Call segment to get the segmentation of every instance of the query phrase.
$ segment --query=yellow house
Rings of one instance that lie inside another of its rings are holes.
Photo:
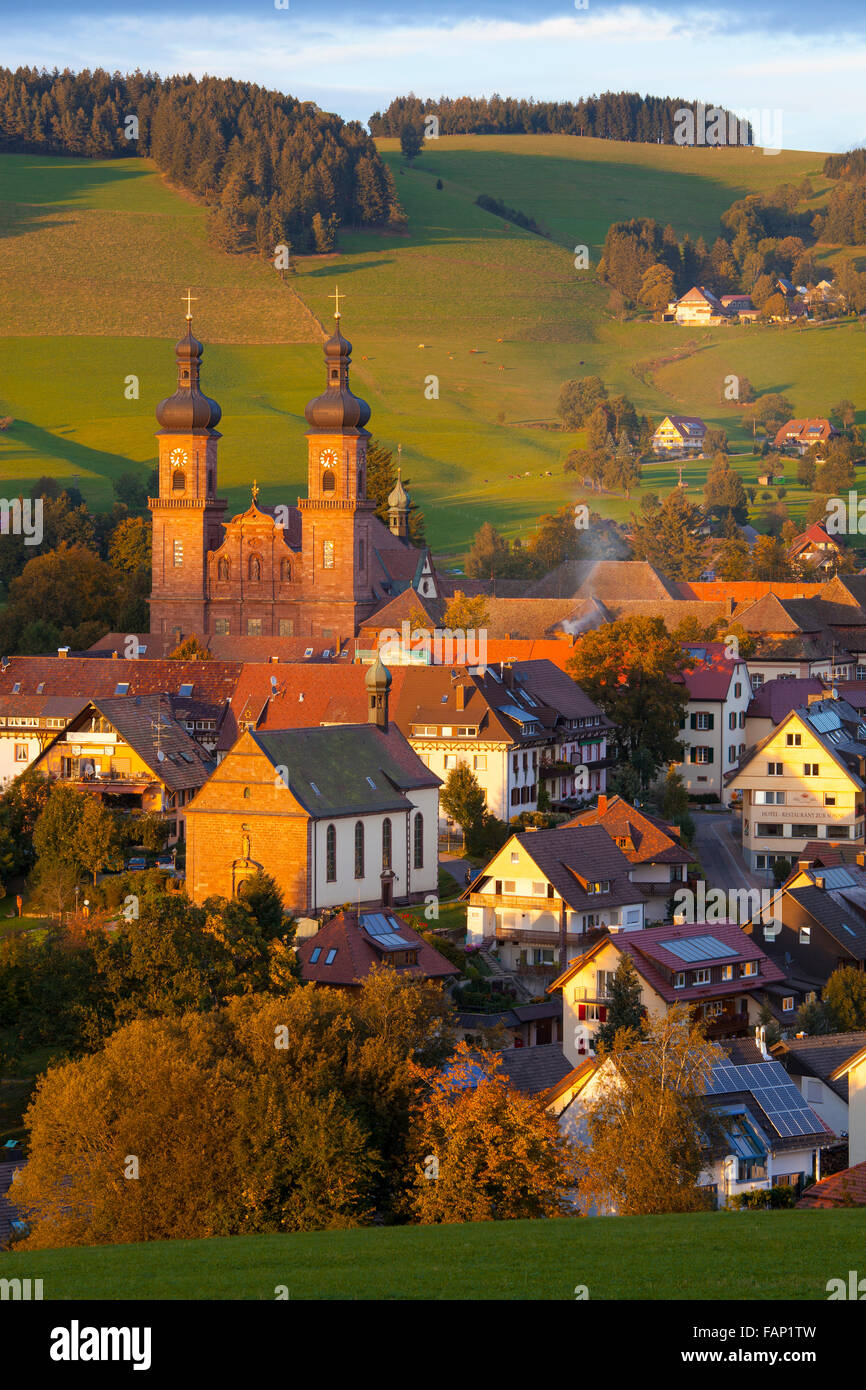
[[[697,417],[665,416],[652,437],[652,451],[659,454],[687,452],[700,454],[703,449],[706,427],[703,421]]]
[[[842,699],[817,697],[808,705],[792,711],[746,757],[728,784],[730,790],[742,792],[742,845],[747,864],[754,871],[771,871],[776,859],[796,860],[809,841],[828,839],[863,845],[866,792],[866,731],[856,710]]]
[[[31,766],[43,776],[72,784],[99,797],[113,809],[157,812],[168,817],[171,841],[184,836],[184,808],[216,766],[173,717],[169,698],[159,695],[132,697],[119,697],[90,702],[47,747]]]

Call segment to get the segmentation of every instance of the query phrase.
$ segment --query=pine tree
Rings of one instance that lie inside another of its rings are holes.
[[[597,1031],[595,1041],[596,1051],[600,1053],[610,1049],[619,1030],[624,1029],[641,1033],[646,1010],[642,1003],[642,985],[630,954],[624,950],[608,987],[606,1007],[607,1011],[606,1020]]]

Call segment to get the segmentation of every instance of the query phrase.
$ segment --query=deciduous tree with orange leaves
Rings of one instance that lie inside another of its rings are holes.
[[[424,1224],[536,1218],[573,1214],[570,1193],[576,1182],[573,1144],[560,1134],[555,1118],[546,1111],[543,1099],[518,1092],[509,1084],[497,1053],[474,1054],[465,1043],[460,1043],[447,1069],[419,1071],[425,1083],[425,1094],[414,1115],[413,1139],[416,1162],[409,1192],[409,1207],[414,1218]]]

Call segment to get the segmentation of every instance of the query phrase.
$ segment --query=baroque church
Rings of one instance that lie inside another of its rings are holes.
[[[295,507],[268,508],[258,503],[255,483],[250,508],[226,522],[226,501],[218,496],[219,405],[202,392],[200,378],[203,345],[193,336],[189,311],[186,334],[176,345],[177,390],[158,405],[158,496],[148,500],[154,523],[150,631],[178,642],[191,635],[307,637],[335,641],[354,638],[365,620],[409,587],[428,600],[441,597],[445,589],[428,551],[411,546],[408,537],[410,499],[400,479],[388,500],[388,526],[380,520],[366,492],[366,456],[370,407],[350,390],[351,344],[341,335],[338,309],[333,335],[324,343],[325,390],[307,404],[308,489]]]

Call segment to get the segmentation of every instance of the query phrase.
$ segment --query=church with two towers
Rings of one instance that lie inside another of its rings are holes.
[[[351,345],[341,334],[339,306],[335,314],[335,330],[324,344],[325,390],[306,405],[308,452],[308,494],[294,505],[271,508],[259,505],[255,483],[249,509],[225,521],[226,501],[218,496],[219,405],[202,391],[200,379],[203,345],[193,336],[188,304],[187,331],[176,346],[177,389],[158,405],[158,496],[148,500],[154,526],[150,631],[176,643],[190,636],[257,637],[308,637],[337,643],[355,636],[364,621],[410,585],[426,596],[435,598],[439,585],[428,551],[413,548],[408,538],[409,497],[400,479],[390,496],[388,525],[381,521],[365,488],[370,406],[350,390]]]

